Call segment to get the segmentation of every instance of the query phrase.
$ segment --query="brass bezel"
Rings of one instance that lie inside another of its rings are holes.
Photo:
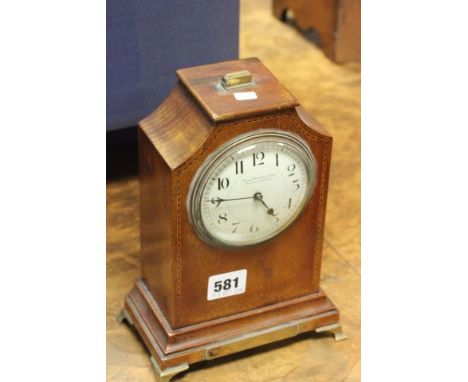
[[[316,183],[316,163],[314,155],[308,145],[299,135],[289,132],[277,129],[258,129],[238,136],[223,144],[207,157],[195,174],[191,182],[186,202],[187,211],[189,220],[198,236],[207,243],[213,246],[225,248],[244,248],[260,244],[272,239],[278,236],[294,223],[304,210],[310,200],[312,194]],[[212,172],[216,168],[218,163],[231,155],[235,152],[256,143],[266,141],[277,141],[287,145],[299,155],[305,164],[308,178],[307,189],[301,205],[298,207],[296,212],[282,228],[282,229],[259,241],[252,243],[236,245],[219,239],[213,236],[205,227],[201,214],[201,204],[203,191]]]

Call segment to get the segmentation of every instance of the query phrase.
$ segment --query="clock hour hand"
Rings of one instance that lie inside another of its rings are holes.
[[[257,192],[258,193],[255,193],[253,198],[256,200],[260,201],[265,207],[267,210],[267,212],[268,214],[273,216],[277,221],[280,220],[276,217],[277,213],[275,213],[273,208],[271,208],[267,205],[263,199],[263,195],[261,193]]]
[[[254,199],[254,196],[250,197],[234,198],[229,199],[225,199],[219,198],[220,197],[214,198],[214,197],[210,200],[212,204],[216,204],[216,208],[217,207],[223,202],[228,201],[242,200],[249,199]]]

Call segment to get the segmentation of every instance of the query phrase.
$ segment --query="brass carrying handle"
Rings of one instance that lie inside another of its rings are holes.
[[[227,90],[248,86],[252,86],[252,75],[248,70],[244,70],[225,74],[221,78],[221,85]]]

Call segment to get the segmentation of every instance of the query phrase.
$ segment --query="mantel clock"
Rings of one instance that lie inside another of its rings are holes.
[[[215,358],[310,331],[331,331],[337,340],[344,338],[339,321],[339,312],[319,285],[332,138],[299,104],[257,58],[251,58],[177,70],[178,82],[166,100],[139,124],[141,251],[141,277],[126,298],[120,317],[133,324],[149,350],[158,378],[163,381],[188,368],[191,363]]]

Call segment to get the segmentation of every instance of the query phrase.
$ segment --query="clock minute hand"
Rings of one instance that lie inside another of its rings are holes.
[[[211,203],[216,204],[216,208],[217,207],[223,202],[228,201],[243,200],[248,199],[252,199],[255,197],[253,196],[249,197],[243,197],[239,198],[223,199],[218,197],[216,198],[213,197],[211,200]]]

